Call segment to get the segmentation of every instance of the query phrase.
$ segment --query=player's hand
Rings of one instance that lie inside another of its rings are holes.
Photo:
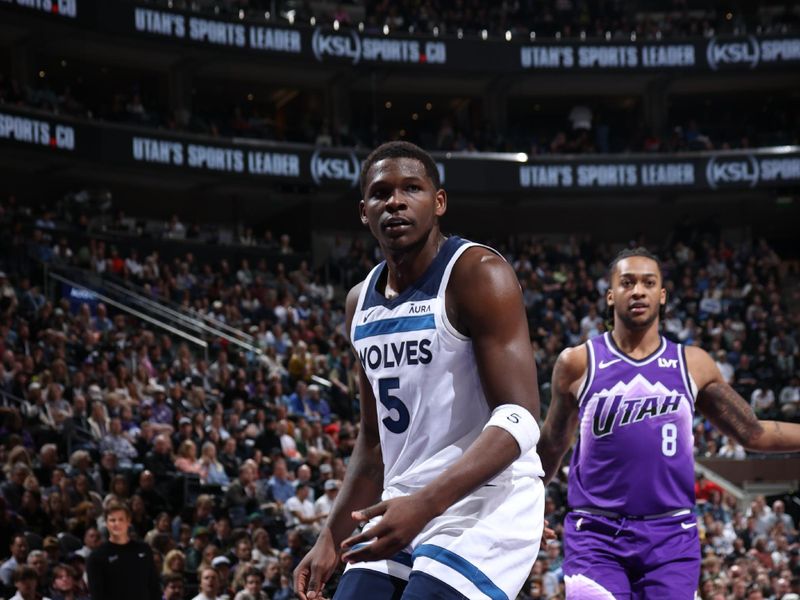
[[[382,514],[382,519],[372,528],[342,542],[341,547],[344,552],[342,559],[346,562],[372,561],[389,558],[405,548],[435,515],[432,511],[430,503],[424,503],[417,495],[414,494],[381,502],[365,509],[353,511],[352,516],[354,520],[362,522],[367,521]],[[354,546],[371,541],[375,540],[360,548],[353,550]]]
[[[329,531],[324,529],[314,546],[302,560],[294,572],[294,589],[301,600],[324,600],[322,591],[326,583],[337,566],[339,561],[339,553]]]

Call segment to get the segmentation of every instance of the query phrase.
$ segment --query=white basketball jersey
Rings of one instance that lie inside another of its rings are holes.
[[[375,396],[384,468],[384,485],[412,491],[426,485],[459,458],[480,434],[490,415],[476,366],[471,340],[458,332],[448,320],[445,305],[445,293],[452,268],[465,249],[478,245],[457,237],[450,237],[445,241],[436,257],[423,275],[394,299],[388,299],[375,288],[386,266],[384,261],[371,271],[361,290],[351,328],[351,339]],[[519,476],[542,476],[541,464],[534,449],[498,476],[495,481]]]

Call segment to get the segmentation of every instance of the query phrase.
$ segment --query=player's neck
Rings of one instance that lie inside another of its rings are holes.
[[[388,268],[388,272],[384,294],[389,298],[398,295],[423,275],[435,258],[445,240],[437,227],[419,244],[394,252],[384,252]]]
[[[627,328],[623,323],[616,322],[611,335],[617,347],[627,355],[634,359],[639,359],[644,358],[656,351],[661,343],[661,338],[659,333],[658,319],[648,327],[640,330]]]

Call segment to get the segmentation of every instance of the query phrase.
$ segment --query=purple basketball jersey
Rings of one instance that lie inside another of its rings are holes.
[[[694,395],[682,345],[673,343],[662,337],[660,346],[653,354],[641,360],[633,360],[617,347],[609,332],[587,341],[588,363],[586,378],[578,398],[580,421],[579,438],[572,457],[568,483],[568,501],[572,508],[597,508],[625,515],[657,515],[673,510],[694,507],[694,487],[693,430]]]

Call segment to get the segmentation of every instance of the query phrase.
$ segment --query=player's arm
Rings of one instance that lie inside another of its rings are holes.
[[[696,347],[686,347],[686,357],[690,372],[698,387],[696,406],[711,422],[719,430],[747,449],[756,452],[787,452],[800,451],[800,424],[766,420],[758,420],[747,401],[725,382],[715,363],[705,351]]]
[[[538,433],[535,417],[540,409],[535,366],[519,283],[511,267],[501,258],[485,249],[469,249],[455,264],[447,290],[448,317],[457,329],[471,338],[478,372],[490,409],[507,410],[499,417],[515,419],[520,426],[517,431],[527,448],[534,446]],[[430,520],[441,514],[450,506],[506,469],[521,453],[521,446],[516,437],[500,426],[490,426],[485,428],[459,459],[429,484],[416,493],[377,504],[354,514],[357,519],[366,520],[381,514],[383,519],[370,530],[345,541],[343,546],[351,550],[342,558],[349,561],[374,560],[391,556],[406,546]],[[352,551],[355,545],[372,540],[373,542]]]
[[[383,487],[383,464],[377,420],[376,400],[363,369],[358,364],[360,400],[360,428],[342,486],[314,547],[299,564],[294,573],[295,589],[302,600],[320,598],[322,589],[338,564],[341,550],[340,543],[354,531],[356,523],[352,517],[353,511],[364,506],[369,506],[379,501]],[[346,326],[349,333],[361,286],[359,284],[349,292],[346,302]]]
[[[565,349],[559,356],[554,366],[551,382],[551,400],[547,416],[542,428],[541,435],[537,448],[545,474],[544,480],[545,484],[551,480],[557,471],[567,450],[571,446],[579,420],[579,409],[577,400],[579,383],[587,367],[587,351],[584,345]]]

